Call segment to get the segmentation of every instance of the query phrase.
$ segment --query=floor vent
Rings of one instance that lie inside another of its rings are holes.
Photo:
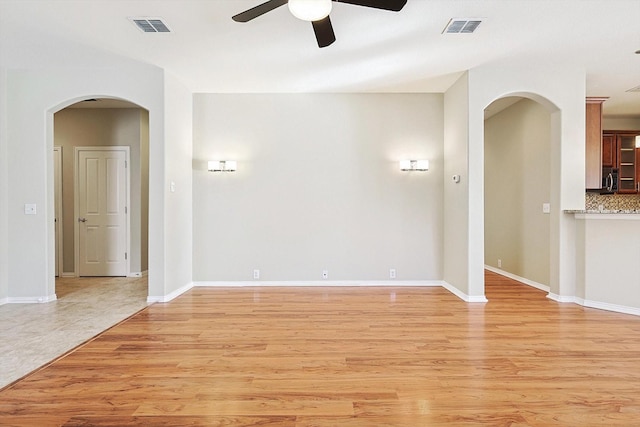
[[[167,33],[171,31],[167,25],[163,22],[161,18],[129,18],[142,32],[149,33]]]
[[[475,18],[454,18],[449,21],[442,33],[445,34],[469,34],[474,32],[480,24],[482,22],[481,19]]]

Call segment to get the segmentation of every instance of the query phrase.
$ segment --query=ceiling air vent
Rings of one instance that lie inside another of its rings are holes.
[[[472,33],[475,31],[482,21],[478,18],[455,18],[450,20],[445,28],[442,33],[445,34],[467,34]]]
[[[167,25],[163,22],[161,18],[129,18],[142,32],[149,33],[166,33],[171,32]]]

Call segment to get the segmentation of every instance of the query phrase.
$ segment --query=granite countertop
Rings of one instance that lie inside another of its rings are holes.
[[[640,214],[640,209],[604,209],[600,210],[594,209],[589,209],[587,210],[565,210],[564,213],[583,214]]]

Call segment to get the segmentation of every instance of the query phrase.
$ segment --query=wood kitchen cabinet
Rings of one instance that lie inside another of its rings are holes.
[[[618,169],[618,193],[638,193],[639,189],[640,175],[640,149],[636,148],[636,136],[640,135],[640,131],[610,131],[606,130],[603,132],[602,145],[602,164],[603,168],[612,167]]]
[[[636,178],[636,169],[635,134],[617,134],[618,154],[619,176],[618,193],[637,193]]]
[[[602,168],[612,168],[616,167],[617,159],[616,138],[615,134],[611,134],[605,133],[602,137]]]
[[[586,97],[586,115],[585,119],[586,127],[585,132],[586,146],[585,169],[586,173],[585,182],[585,188],[590,189],[598,189],[602,187],[602,114],[602,103],[609,98],[597,97]]]
[[[639,193],[640,191],[640,147],[636,146],[636,188]]]

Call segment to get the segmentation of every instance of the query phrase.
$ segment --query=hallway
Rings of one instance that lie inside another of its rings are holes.
[[[0,353],[2,357],[0,373],[0,387],[3,387],[56,358],[147,306],[147,278],[98,277],[100,278],[56,278],[56,287],[57,301],[44,304],[7,304],[0,306]]]

